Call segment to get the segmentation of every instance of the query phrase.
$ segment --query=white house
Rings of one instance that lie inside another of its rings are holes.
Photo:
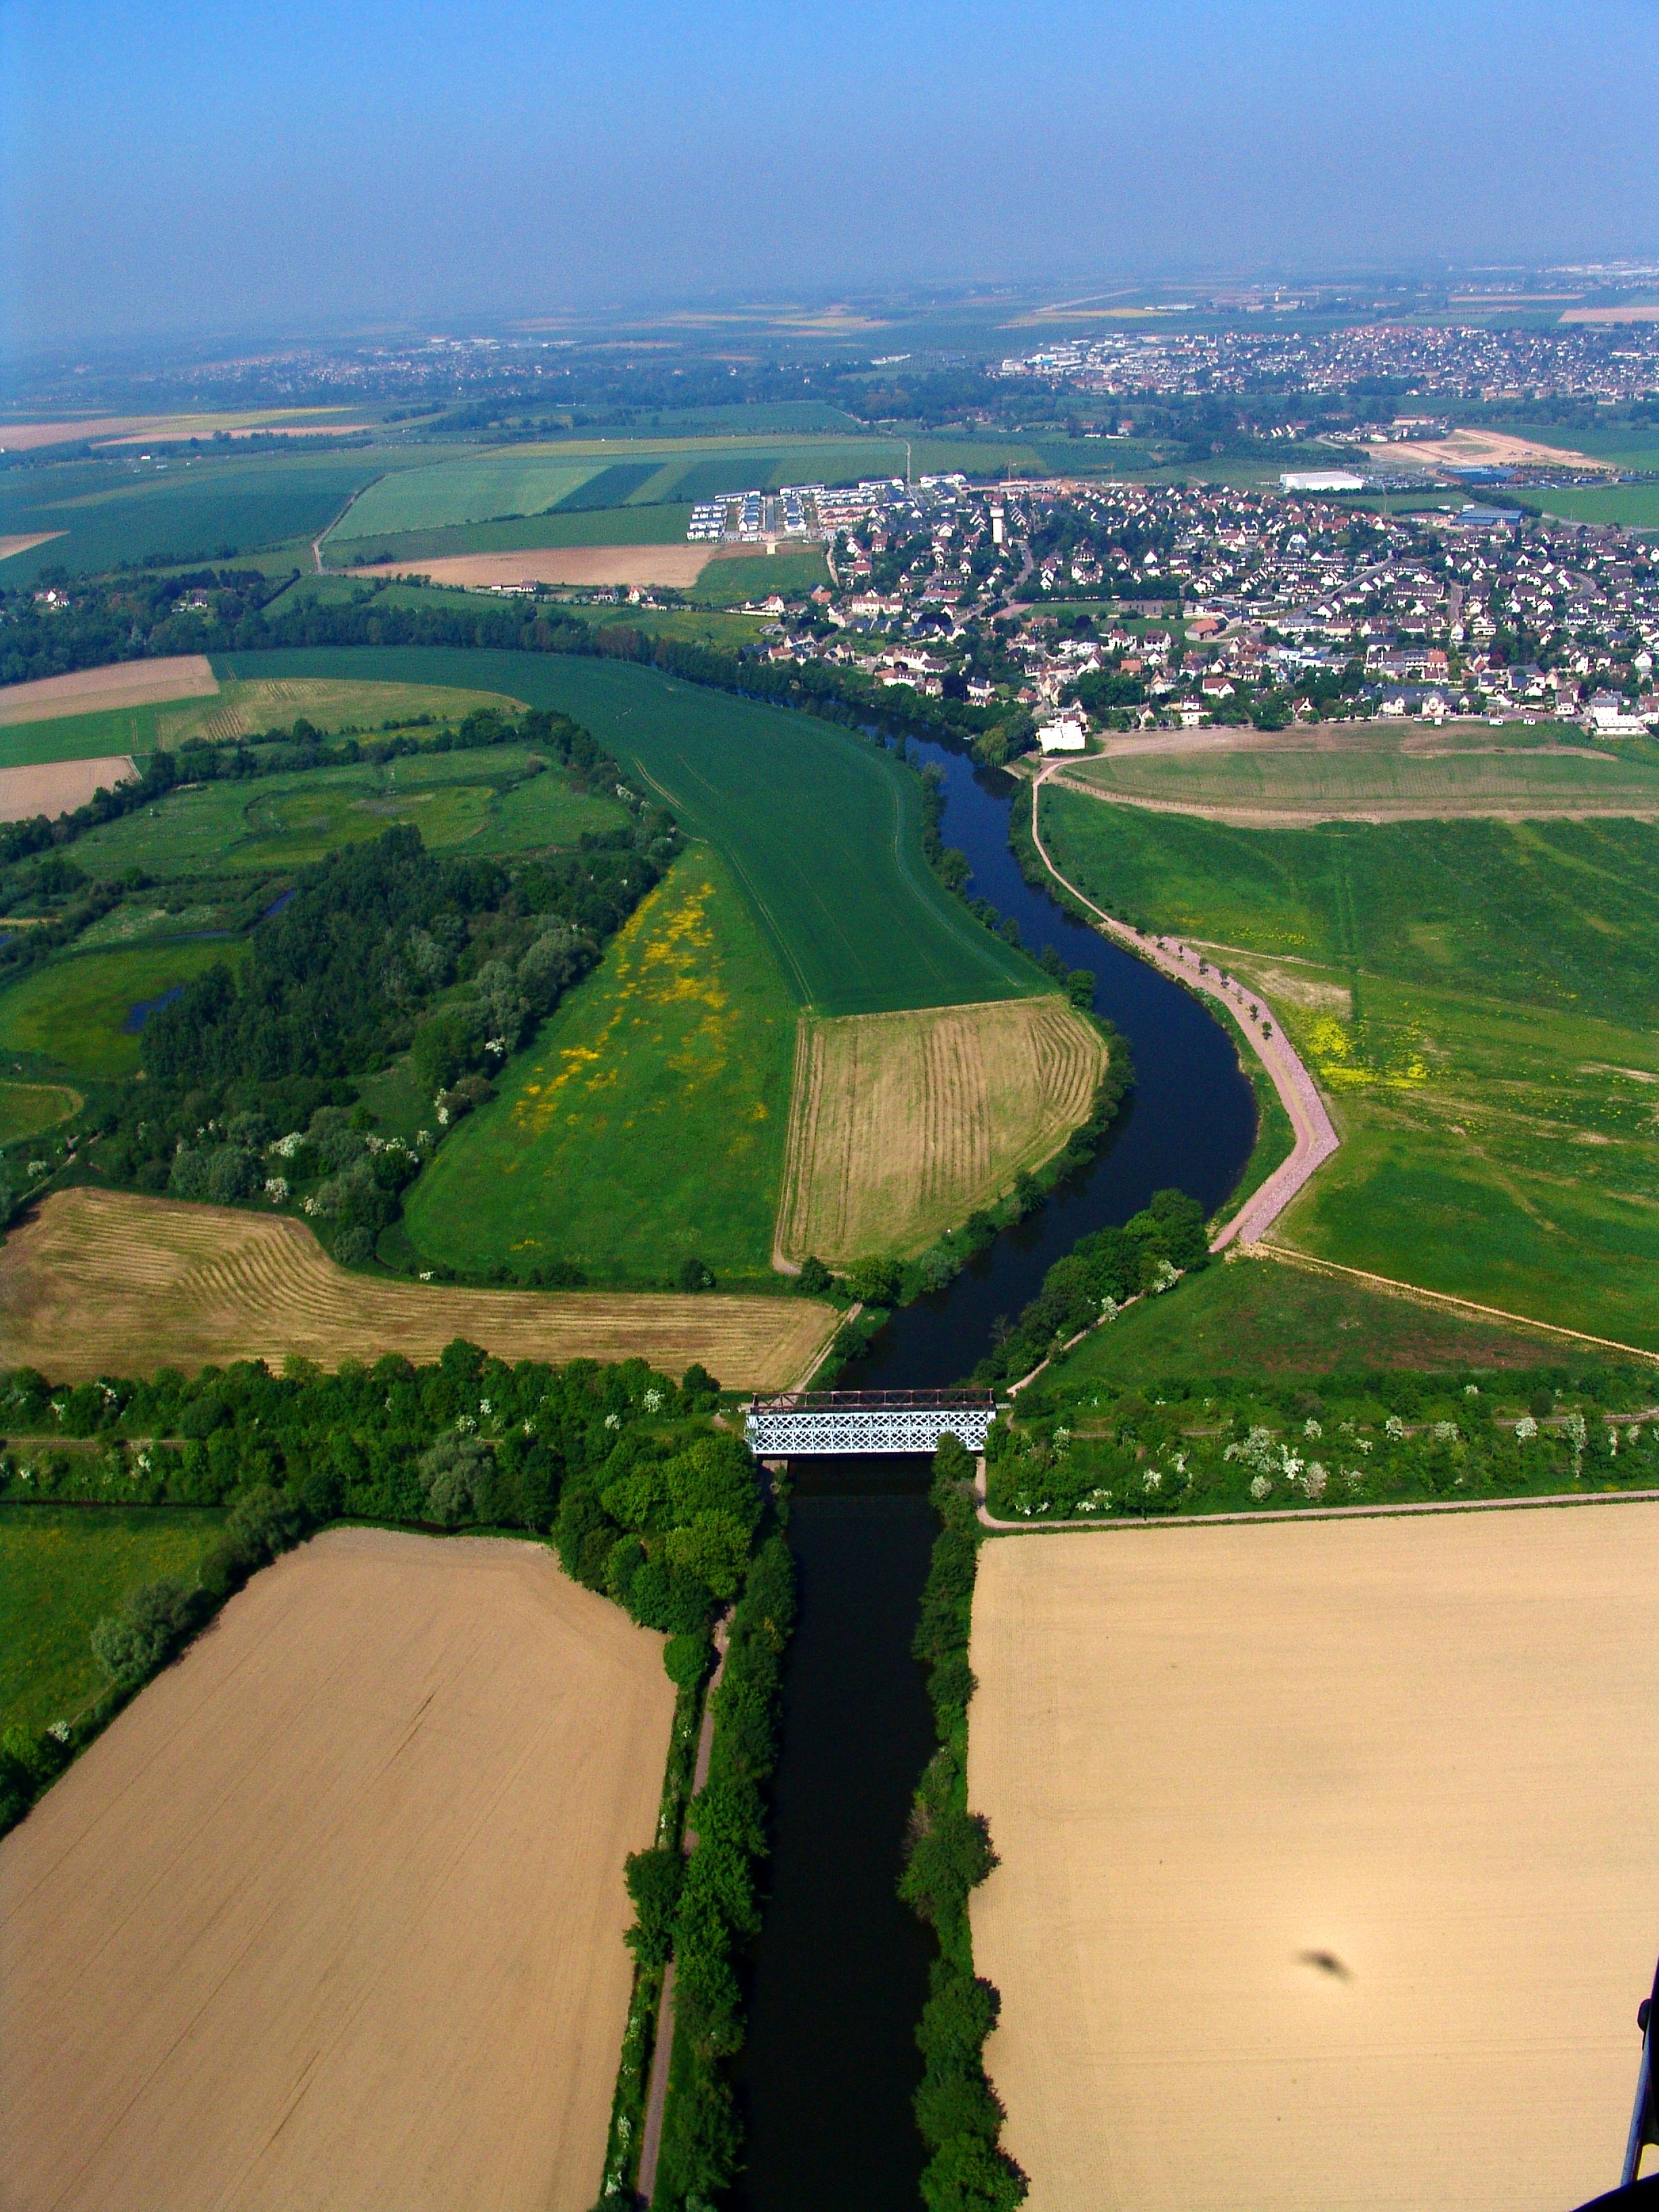
[[[1039,726],[1037,735],[1041,749],[1044,754],[1081,751],[1085,749],[1086,725],[1082,716],[1073,710],[1058,715]]]

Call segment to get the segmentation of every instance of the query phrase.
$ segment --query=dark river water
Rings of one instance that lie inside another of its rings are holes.
[[[747,2173],[736,2197],[747,2212],[917,2212],[923,2149],[909,2106],[921,2068],[914,2035],[927,1992],[931,1941],[895,1895],[910,1797],[933,1747],[931,1711],[910,1646],[936,1523],[926,1498],[926,1461],[878,1457],[795,1461],[790,1534],[800,1582],[801,1613],[788,1663],[767,1910],[754,1970],[740,2087],[749,2131]],[[998,1316],[1013,1318],[1038,1289],[1047,1268],[1088,1231],[1127,1220],[1158,1188],[1180,1187],[1212,1212],[1238,1182],[1255,1139],[1255,1099],[1226,1032],[1181,988],[1068,916],[1023,878],[1007,842],[1010,801],[1030,805],[1026,786],[944,747],[910,740],[910,758],[938,764],[947,781],[944,839],[969,854],[975,892],[1015,918],[1033,951],[1052,944],[1068,965],[1096,975],[1096,1008],[1124,1032],[1133,1054],[1137,1085],[1097,1159],[939,1294],[897,1311],[870,1356],[844,1377],[848,1387],[930,1387],[962,1379],[988,1349]]]

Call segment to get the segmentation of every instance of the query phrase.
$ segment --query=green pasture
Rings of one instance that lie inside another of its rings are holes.
[[[0,769],[130,754],[139,759],[157,749],[157,725],[167,708],[150,705],[0,726]]]
[[[188,876],[225,869],[278,871],[301,866],[344,844],[374,839],[393,823],[414,824],[429,849],[501,853],[574,844],[582,832],[618,828],[629,818],[616,799],[578,793],[558,768],[535,765],[538,757],[520,748],[490,748],[241,780],[224,780],[177,790],[153,805],[89,832],[76,846],[78,864],[95,878],[119,877],[137,866],[157,877]]]
[[[729,609],[777,593],[787,597],[804,595],[830,580],[823,552],[814,546],[781,550],[775,555],[758,554],[714,560],[703,569],[690,595],[698,605]]]
[[[1480,738],[1447,733],[1446,744],[1469,748],[1425,755],[1400,750],[1398,741],[1358,739],[1337,750],[1201,750],[1094,758],[1073,773],[1103,791],[1181,806],[1358,815],[1378,809],[1452,817],[1474,815],[1564,814],[1578,808],[1629,808],[1632,813],[1659,814],[1659,758],[1621,757],[1583,744],[1562,752],[1505,749],[1498,733],[1482,732]]]
[[[1042,1378],[1043,1401],[1056,1407],[1075,1402],[1099,1381],[1141,1389],[1159,1378],[1273,1376],[1390,1368],[1425,1370],[1544,1364],[1564,1356],[1563,1341],[1415,1302],[1290,1263],[1238,1255],[1184,1280],[1174,1291],[1127,1307],[1116,1322],[1097,1329]]]
[[[72,1720],[108,1686],[90,1650],[90,1631],[99,1619],[115,1611],[129,1591],[169,1575],[193,1584],[201,1558],[218,1532],[223,1516],[211,1510],[123,1508],[78,1509],[11,1504],[0,1506],[0,1729],[17,1725],[36,1732],[59,1720]]]
[[[1659,1346],[1659,828],[1641,822],[1429,822],[1261,831],[1128,809],[1049,790],[1042,801],[1045,838],[1061,871],[1104,904],[1152,927],[1195,939],[1264,995],[1321,1083],[1344,1142],[1281,1222],[1279,1237],[1316,1255],[1625,1343]]]
[[[887,1011],[1027,995],[1041,986],[1033,965],[982,928],[937,882],[921,854],[918,782],[887,754],[826,722],[681,682],[633,663],[487,651],[320,648],[229,657],[226,668],[240,677],[354,673],[363,680],[445,681],[510,689],[531,703],[568,712],[660,793],[689,834],[708,841],[732,868],[797,1000],[828,1014]]]
[[[82,931],[74,942],[76,953],[118,947],[159,939],[198,937],[229,929],[226,908],[215,903],[193,903],[172,908],[155,903],[155,894],[140,893],[108,911]]]
[[[554,1260],[577,1263],[594,1283],[669,1284],[686,1257],[701,1257],[722,1283],[768,1281],[787,1121],[795,1032],[794,999],[731,874],[708,846],[689,851],[611,943],[603,962],[501,1075],[498,1097],[459,1127],[418,1180],[407,1206],[404,1232],[421,1257],[473,1274],[500,1266],[524,1274]]]
[[[0,1081],[0,1146],[39,1134],[78,1111],[82,1102],[77,1093],[62,1085]]]
[[[684,543],[692,510],[688,503],[559,511],[538,517],[410,532],[388,537],[330,538],[325,556],[334,570],[384,562],[398,568],[442,558],[481,553],[601,545],[641,545]]]
[[[59,957],[36,967],[0,992],[0,1051],[24,1054],[74,1077],[110,1080],[133,1075],[139,1066],[139,1035],[125,1026],[136,1006],[151,1003],[219,963],[236,961],[241,950],[232,941],[166,944]]]
[[[155,556],[219,561],[226,546],[240,552],[291,540],[306,542],[328,526],[351,494],[390,469],[408,465],[407,452],[364,449],[349,452],[171,455],[163,469],[128,458],[15,470],[0,475],[0,535],[58,530],[68,534],[6,561],[0,571],[8,587],[31,584],[44,568],[64,567],[73,574],[96,574]]]

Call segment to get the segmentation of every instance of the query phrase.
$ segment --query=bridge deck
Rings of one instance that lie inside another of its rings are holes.
[[[745,1418],[745,1435],[755,1452],[767,1457],[858,1453],[933,1453],[945,1434],[955,1434],[971,1451],[981,1451],[998,1409],[994,1392],[982,1389],[788,1392],[752,1400]]]

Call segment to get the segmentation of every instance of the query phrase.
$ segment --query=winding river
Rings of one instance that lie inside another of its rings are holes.
[[[801,1609],[786,1687],[782,1753],[775,1786],[770,1891],[754,1975],[741,2085],[749,2131],[748,2172],[735,2197],[751,2212],[917,2212],[923,2149],[909,2108],[921,2063],[913,2039],[927,1992],[931,1942],[895,1896],[910,1796],[933,1745],[931,1711],[909,1647],[936,1524],[926,1499],[926,1463],[888,1457],[796,1462],[790,1535],[799,1572]],[[1096,1159],[940,1292],[897,1312],[848,1387],[923,1387],[960,1380],[983,1354],[999,1316],[1012,1318],[1039,1288],[1047,1268],[1088,1231],[1126,1220],[1158,1188],[1178,1185],[1213,1212],[1239,1181],[1255,1141],[1255,1098],[1226,1031],[1186,990],[1069,916],[1023,878],[1008,842],[1009,807],[1026,786],[950,748],[911,739],[911,761],[937,765],[945,778],[945,839],[969,854],[975,891],[1014,918],[1033,951],[1052,944],[1070,968],[1087,968],[1097,976],[1096,1007],[1125,1034],[1133,1055],[1138,1083]]]

